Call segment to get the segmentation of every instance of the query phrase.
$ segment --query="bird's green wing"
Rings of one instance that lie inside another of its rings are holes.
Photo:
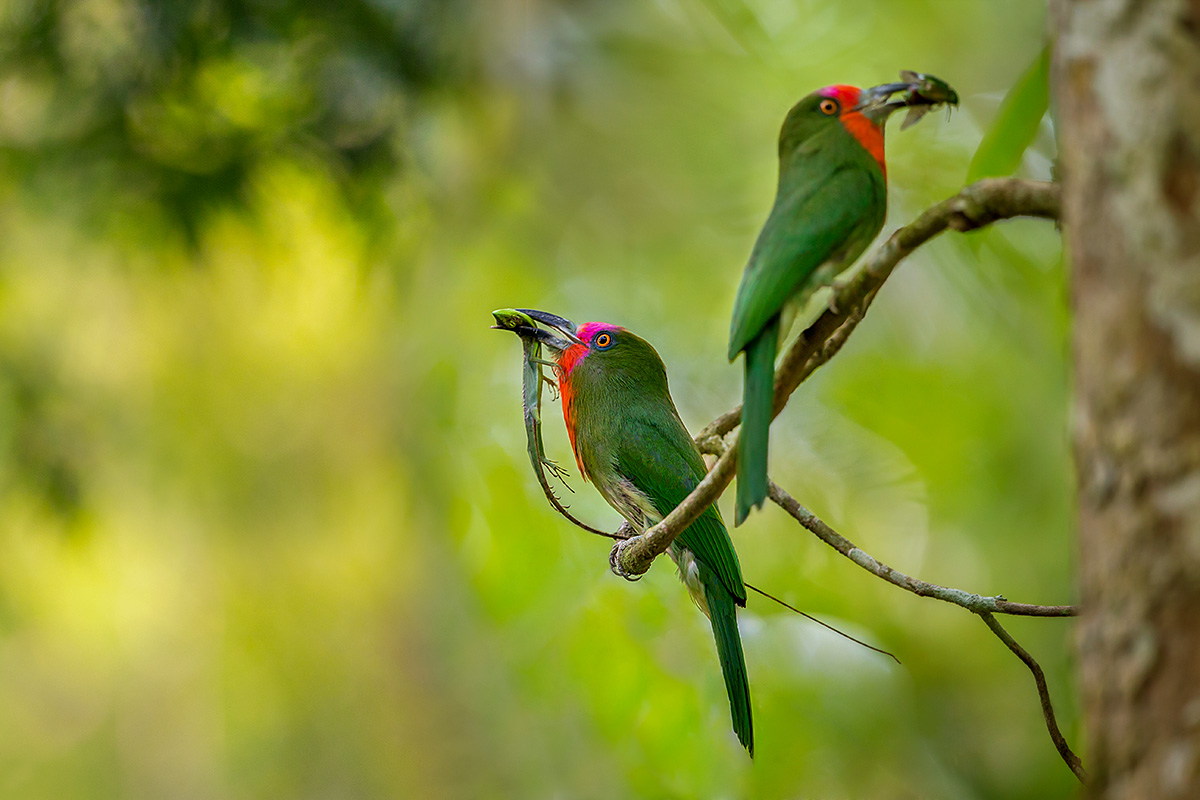
[[[664,516],[684,500],[705,474],[704,461],[677,415],[640,413],[632,408],[624,421],[628,428],[616,453],[616,470],[647,496]],[[675,540],[691,550],[699,561],[713,570],[740,605],[744,605],[746,594],[735,550],[716,505],[710,507]]]
[[[790,192],[783,188],[755,244],[739,287],[731,323],[729,358],[733,360],[803,286],[823,263],[845,259],[847,265],[863,251],[882,227],[886,198],[881,173],[851,163],[818,181],[804,182],[796,191]]]

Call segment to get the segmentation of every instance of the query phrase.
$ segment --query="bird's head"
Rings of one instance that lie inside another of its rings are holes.
[[[497,316],[498,327],[512,330],[520,336],[537,340],[549,350],[557,365],[557,373],[564,383],[577,385],[599,379],[602,383],[627,385],[647,392],[659,386],[666,391],[666,371],[660,356],[648,342],[620,326],[602,322],[589,322],[577,326],[562,316],[531,309],[511,310],[539,324],[531,326],[510,311],[507,320]]]
[[[610,380],[630,379],[644,385],[648,381],[665,383],[665,367],[658,354],[650,344],[640,337],[619,326],[601,322],[588,322],[579,326],[575,332],[580,342],[573,345],[559,357],[558,361],[561,372],[570,379],[575,379],[578,371],[601,375]]]
[[[958,97],[949,86],[931,76],[908,72],[903,72],[904,81],[878,85],[867,89],[841,84],[823,87],[802,99],[789,112],[781,129],[779,145],[781,159],[794,152],[813,152],[845,132],[872,156],[882,169],[886,170],[884,156],[884,127],[891,113],[901,108],[925,108],[943,104],[957,105]],[[901,92],[899,100],[891,98]]]

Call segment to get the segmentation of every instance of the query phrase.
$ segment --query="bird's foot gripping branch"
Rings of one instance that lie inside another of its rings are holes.
[[[624,550],[630,546],[630,539],[625,539],[614,544],[610,552],[609,559],[610,570],[619,577],[631,582],[635,582],[639,580],[643,577],[644,573],[637,574],[626,571],[622,565],[621,561]],[[633,534],[631,528],[629,533]]]
[[[609,559],[610,570],[616,575],[628,581],[633,582],[640,580],[644,573],[631,573],[623,567],[621,561],[625,550],[631,545],[631,541],[636,538],[636,532],[628,521],[624,521],[614,535],[618,540],[614,544],[610,552]]]

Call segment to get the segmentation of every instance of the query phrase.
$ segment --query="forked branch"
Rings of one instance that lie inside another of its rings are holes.
[[[879,561],[836,532],[772,481],[769,485],[769,497],[809,531],[867,571],[888,582],[922,597],[931,597],[960,606],[978,615],[995,635],[1028,667],[1034,678],[1046,727],[1058,753],[1081,782],[1087,778],[1080,759],[1070,748],[1058,726],[1044,673],[1038,662],[1012,637],[994,617],[994,612],[1014,615],[1050,617],[1074,616],[1079,613],[1076,606],[1042,606],[1011,602],[1002,596],[988,597],[921,581],[899,572]]]

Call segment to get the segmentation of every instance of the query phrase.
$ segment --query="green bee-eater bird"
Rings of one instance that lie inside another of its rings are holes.
[[[665,365],[651,344],[623,328],[595,321],[577,327],[559,316],[521,308],[524,313],[562,333],[563,339],[543,329],[523,330],[523,335],[534,335],[554,354],[565,423],[581,474],[640,533],[658,522],[679,504],[704,477],[706,470],[700,453],[681,420],[669,392]],[[748,681],[735,610],[746,603],[746,591],[735,549],[715,504],[679,535],[668,550],[694,602],[710,619],[729,700],[734,731],[745,748],[753,756],[753,735]]]
[[[886,212],[886,170],[884,156],[884,125],[889,114],[898,108],[935,105],[957,95],[934,99],[921,94],[922,82],[884,84],[864,91],[852,86],[836,85],[819,89],[796,104],[787,114],[779,138],[779,176],[775,201],[747,262],[734,305],[728,354],[731,361],[745,351],[743,408],[740,437],[735,525],[741,524],[752,507],[760,507],[767,496],[768,435],[772,414],[774,363],[778,346],[795,316],[818,288],[829,284],[858,258],[882,228]],[[888,102],[889,97],[900,90],[906,93],[901,100]]]

